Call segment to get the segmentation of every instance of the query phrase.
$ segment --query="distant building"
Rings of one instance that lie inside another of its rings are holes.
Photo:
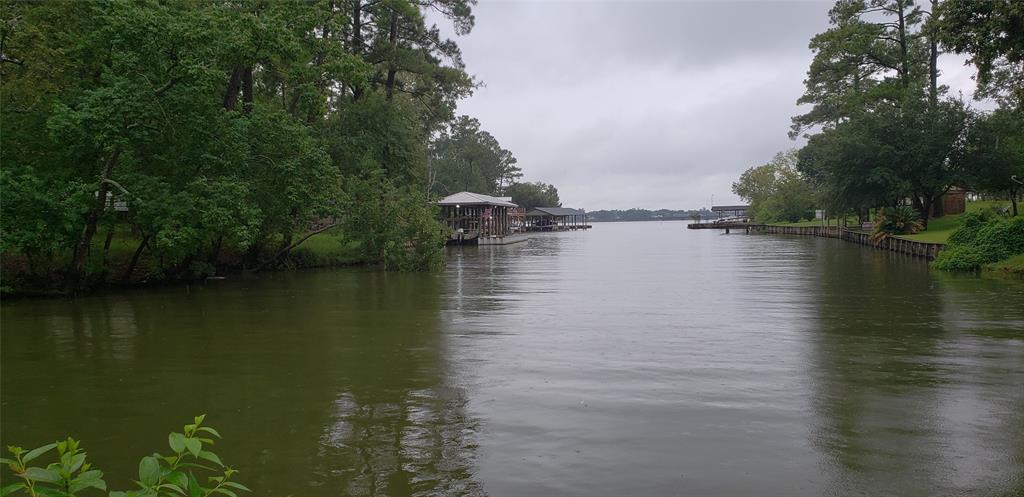
[[[958,187],[952,187],[933,204],[931,217],[941,217],[945,215],[952,215],[964,213],[966,210],[966,190]]]

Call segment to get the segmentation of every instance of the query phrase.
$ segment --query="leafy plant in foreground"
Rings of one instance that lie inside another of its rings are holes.
[[[194,423],[183,426],[183,433],[173,432],[169,434],[168,443],[172,452],[169,456],[156,453],[142,458],[139,463],[137,489],[109,492],[109,497],[210,497],[216,494],[232,497],[238,497],[237,491],[251,491],[245,486],[232,480],[237,471],[223,464],[218,456],[209,449],[220,435],[214,428],[202,425],[205,415],[194,417]],[[0,497],[15,493],[37,497],[73,497],[88,489],[108,490],[102,472],[91,467],[78,441],[70,438],[64,441],[52,443],[27,451],[21,447],[11,446],[7,448],[14,458],[0,458],[0,463],[6,464],[20,481],[4,486],[0,491]],[[59,460],[42,467],[28,464],[56,448]]]

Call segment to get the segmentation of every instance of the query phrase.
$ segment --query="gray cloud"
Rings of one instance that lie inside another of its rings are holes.
[[[487,85],[460,105],[459,112],[474,115],[517,157],[528,179],[555,183],[566,205],[590,209],[639,207],[652,208],[687,208],[707,205],[713,193],[717,204],[738,201],[730,192],[730,184],[745,168],[767,162],[776,152],[801,145],[787,138],[790,117],[801,112],[795,103],[803,89],[802,81],[812,56],[807,47],[810,37],[828,27],[829,2],[482,2],[475,10],[477,25],[470,35],[457,38],[469,70]],[[944,82],[956,89],[972,87],[969,69],[958,59],[943,65],[953,78]]]

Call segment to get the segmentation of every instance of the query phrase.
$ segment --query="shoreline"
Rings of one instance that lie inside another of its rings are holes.
[[[924,242],[893,236],[886,237],[876,244],[870,241],[869,234],[837,226],[798,227],[770,225],[751,225],[752,230],[769,234],[775,234],[813,236],[838,239],[852,243],[882,250],[886,250],[910,256],[924,258],[930,261],[935,259],[939,252],[947,248],[945,243]]]

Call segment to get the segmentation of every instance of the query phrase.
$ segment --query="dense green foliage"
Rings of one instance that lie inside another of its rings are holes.
[[[937,5],[934,25],[942,44],[954,52],[969,55],[969,62],[978,68],[977,79],[980,96],[997,98],[1005,107],[1020,107],[1024,100],[1024,46],[1024,4],[1018,0],[944,0]]]
[[[0,243],[6,270],[24,260],[25,271],[4,284],[23,278],[66,283],[71,290],[130,278],[137,265],[155,265],[164,278],[195,278],[226,268],[261,268],[286,262],[291,251],[317,233],[338,225],[361,260],[404,271],[438,267],[442,237],[431,222],[430,193],[445,182],[489,193],[504,189],[520,175],[514,158],[472,118],[454,116],[455,104],[478,85],[465,71],[458,46],[426,22],[427,16],[450,23],[458,35],[473,28],[472,0],[169,1],[141,0],[46,2],[5,0],[2,16],[3,59],[0,63],[0,187],[3,191]],[[116,263],[107,255],[123,246],[130,257]]]
[[[467,191],[492,195],[504,195],[506,188],[522,175],[520,168],[516,166],[516,160],[510,151],[503,149],[495,138],[488,132],[481,130],[479,120],[460,115],[432,144],[430,158],[430,185],[433,192],[440,195],[446,195],[462,191]]]
[[[109,491],[109,497],[209,497],[218,494],[227,497],[238,497],[238,492],[250,492],[247,487],[233,480],[238,471],[224,465],[219,456],[210,450],[219,434],[215,429],[202,425],[205,415],[195,417],[194,422],[184,426],[183,432],[171,432],[167,440],[171,451],[167,456],[155,453],[139,460],[137,489],[125,491]],[[79,442],[70,438],[29,450],[14,446],[7,447],[13,458],[0,458],[0,462],[6,465],[17,481],[12,483],[6,479],[0,495],[27,495],[31,497],[73,497],[91,489],[103,491],[108,490],[102,471],[93,468]],[[44,467],[30,464],[54,449],[57,449],[57,460]]]
[[[1024,254],[1024,216],[1006,217],[990,211],[981,211],[963,216],[961,226],[951,235],[946,249],[941,251],[932,265],[939,269],[957,271],[977,271],[987,264],[993,263]]]
[[[810,105],[810,111],[794,118],[791,136],[805,134],[809,141],[798,153],[797,168],[818,192],[818,205],[835,214],[856,214],[863,218],[871,208],[909,205],[919,213],[925,227],[944,194],[954,186],[1015,197],[1020,193],[1010,177],[1022,167],[1020,147],[1024,117],[1015,98],[1000,98],[1002,108],[992,113],[977,112],[958,99],[947,95],[947,88],[940,83],[937,59],[943,48],[970,54],[979,71],[980,97],[1014,94],[1020,86],[994,74],[1020,70],[1020,9],[1003,2],[932,1],[923,6],[914,0],[838,0],[830,12],[831,28],[813,38],[810,45],[814,55],[800,103]]]
[[[812,217],[815,201],[813,188],[796,167],[797,159],[796,150],[783,153],[779,153],[769,162],[761,166],[750,168],[743,173],[738,181],[733,183],[731,191],[750,203],[750,214],[757,222],[764,223],[784,221],[795,222]]]
[[[969,184],[982,191],[1003,194],[1011,200],[1012,215],[1017,215],[1019,211],[1017,198],[1024,189],[1024,108],[1011,109],[1002,108],[980,117],[969,130],[966,139],[966,162],[975,166],[970,169]]]
[[[512,197],[512,201],[520,206],[528,210],[537,207],[560,207],[561,203],[557,189],[554,185],[541,182],[525,182],[511,185],[506,192],[507,195]]]

